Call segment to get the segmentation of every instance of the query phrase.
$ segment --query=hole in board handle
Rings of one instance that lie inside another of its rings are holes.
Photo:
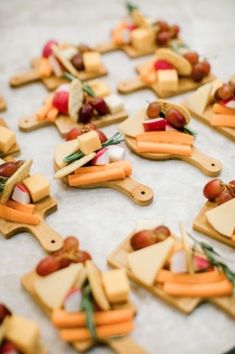
[[[55,243],[56,241],[55,240],[51,240],[51,243]]]
[[[141,191],[141,194],[144,195],[145,195],[146,192],[145,191]]]
[[[215,164],[216,163],[211,163],[211,167],[212,165],[214,168]]]

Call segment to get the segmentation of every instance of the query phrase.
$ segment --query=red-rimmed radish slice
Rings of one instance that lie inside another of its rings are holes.
[[[97,152],[95,157],[93,158],[92,163],[94,165],[105,165],[109,163],[110,162],[109,153],[109,152],[107,148],[104,148],[102,149]]]
[[[125,148],[122,147],[117,145],[111,145],[107,147],[109,154],[109,156],[110,162],[114,162],[121,161],[125,159]]]
[[[207,270],[210,266],[210,262],[205,257],[197,255],[196,254],[193,258],[193,262],[195,271],[200,271]]]
[[[62,77],[64,75],[64,71],[58,60],[57,60],[53,54],[51,54],[48,59],[53,72],[57,77]]]
[[[82,292],[80,288],[76,288],[71,290],[70,291],[65,298],[64,303],[63,303],[65,311],[70,312],[78,312],[80,309],[81,302],[82,300]]]
[[[57,108],[58,109],[60,113],[67,115],[68,115],[68,111],[69,97],[69,92],[63,91],[56,91],[54,95],[53,102],[53,106]]]
[[[29,204],[31,201],[30,195],[27,189],[23,183],[17,183],[15,186],[13,193],[11,197],[11,199],[22,204]]]
[[[65,92],[69,92],[70,88],[70,84],[63,84],[59,86],[56,91],[59,92],[64,91]]]
[[[9,341],[4,341],[0,347],[0,353],[3,354],[19,354],[19,352],[13,344]]]
[[[55,40],[49,40],[44,46],[42,52],[42,56],[46,58],[48,58],[52,53],[52,49],[53,45],[57,45],[59,43]]]
[[[156,118],[154,119],[150,119],[143,122],[143,126],[145,131],[158,131],[165,130],[166,122],[167,124],[166,119],[162,118]]]
[[[155,70],[166,70],[173,69],[174,67],[173,65],[166,60],[160,59],[162,60],[156,60],[153,65],[154,65]]]
[[[170,271],[174,273],[185,273],[187,272],[186,255],[184,250],[180,250],[176,252],[175,252],[171,258],[170,265]]]

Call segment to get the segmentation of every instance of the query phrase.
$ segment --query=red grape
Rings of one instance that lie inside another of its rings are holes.
[[[70,237],[65,238],[63,246],[63,250],[66,252],[75,251],[79,248],[79,242],[76,237],[72,236],[68,236]]]
[[[192,75],[191,73],[192,79],[196,82],[201,82],[205,75],[204,70],[204,65],[202,63],[198,63],[194,65],[192,69]]]
[[[90,103],[94,109],[98,112],[98,114],[102,116],[107,114],[109,113],[109,109],[106,103],[103,98],[93,98],[90,102]]]
[[[216,198],[218,198],[220,194],[224,191],[226,186],[222,180],[220,179],[213,179],[206,184],[203,190],[203,193],[204,195],[209,201],[214,202]]]
[[[208,61],[206,61],[206,60],[200,63],[203,65],[204,69],[204,76],[205,76],[209,75],[211,67]]]
[[[178,129],[179,129],[183,128],[186,123],[184,116],[176,109],[175,108],[171,108],[166,112],[166,116],[165,116],[168,123],[174,127]]]
[[[148,230],[144,230],[138,232],[132,236],[130,242],[132,249],[137,250],[142,248],[147,247],[154,244],[156,239],[154,234],[152,231]]]
[[[169,30],[169,26],[167,22],[160,20],[155,23],[158,25],[160,32],[164,31],[168,31]]]
[[[23,161],[19,160],[20,161],[13,161],[4,163],[0,165],[0,176],[9,178],[10,177],[16,172],[18,168],[22,165]]]
[[[99,137],[101,144],[108,140],[107,136],[103,133],[104,132],[99,129],[94,129],[94,130],[99,136]]]
[[[77,252],[76,259],[77,260],[73,260],[73,262],[78,263],[84,263],[88,260],[91,260],[92,259],[91,255],[88,252],[80,250]]]
[[[161,225],[157,227],[156,227],[153,231],[156,238],[155,242],[160,242],[164,240],[171,235],[171,232],[168,227],[164,226],[165,225]]]
[[[197,64],[199,60],[199,56],[197,52],[193,51],[188,51],[190,52],[187,52],[183,55],[185,59],[186,59],[193,65]]]
[[[85,104],[80,108],[79,113],[79,121],[85,124],[89,123],[93,116],[93,108],[90,103],[87,103]]]
[[[232,199],[233,199],[233,197],[229,190],[225,190],[227,189],[223,190],[215,200],[215,202],[219,204],[219,205],[224,203]]]
[[[229,182],[227,186],[228,189],[232,196],[235,197],[235,180],[233,180]]]
[[[76,139],[77,137],[81,135],[81,130],[77,127],[73,128],[66,134],[65,140],[68,141]]]
[[[170,38],[170,35],[168,31],[163,31],[159,33],[158,32],[157,39],[157,44],[161,46],[163,46],[167,45]]]
[[[172,25],[170,30],[171,34],[171,38],[177,38],[180,31],[180,27],[176,24],[174,25]]]
[[[159,103],[155,102],[151,102],[148,106],[146,113],[148,117],[148,118],[152,119],[155,118],[160,117],[161,107],[161,105]]]
[[[218,89],[218,97],[219,95],[220,99],[225,100],[230,100],[228,99],[233,98],[233,87],[229,84],[224,84],[223,86]]]
[[[11,312],[4,304],[0,304],[0,326],[1,324],[5,318],[7,316],[11,316]]]
[[[79,53],[78,53],[74,55],[71,60],[72,65],[79,71],[81,71],[85,69],[83,59],[81,54]]]
[[[41,276],[46,276],[60,269],[60,261],[54,257],[52,256],[47,256],[39,262],[36,268],[36,272]]]

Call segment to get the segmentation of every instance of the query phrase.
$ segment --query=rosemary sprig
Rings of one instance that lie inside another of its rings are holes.
[[[88,95],[92,97],[96,97],[94,90],[93,91],[92,87],[78,79],[78,78],[72,75],[71,73],[65,72],[64,76],[66,76],[64,77],[71,81],[75,79],[77,79],[81,82],[83,91],[87,93]]]
[[[86,313],[86,325],[88,329],[91,334],[93,340],[97,341],[98,340],[96,332],[96,326],[95,326],[93,313],[94,311],[92,301],[92,295],[90,287],[90,285],[88,284],[84,287],[83,292],[83,296],[81,304],[81,310],[85,311]]]
[[[0,177],[0,193],[2,193],[4,189],[6,183],[8,179],[7,177]]]
[[[126,4],[125,3],[127,9],[130,15],[134,10],[138,9],[139,8],[135,5],[127,1]]]
[[[197,133],[195,132],[191,129],[187,127],[183,127],[183,132],[191,135],[195,137],[197,136]]]
[[[124,141],[122,133],[118,132],[116,133],[106,141],[103,143],[102,144],[102,148],[106,147],[110,145],[113,145],[118,144],[123,141]],[[64,158],[64,162],[69,163],[70,163],[79,159],[83,157],[85,155],[81,152],[77,152],[72,154],[71,154],[67,156]]]

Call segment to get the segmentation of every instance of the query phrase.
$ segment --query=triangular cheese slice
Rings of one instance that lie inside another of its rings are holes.
[[[39,298],[43,303],[45,305],[51,310],[62,306],[65,297],[69,291],[77,281],[79,275],[82,268],[82,264],[73,264],[68,267],[61,270],[55,272],[45,277],[40,277],[40,279],[36,280],[34,284],[34,289],[36,293]]]
[[[145,114],[146,110],[144,109],[142,109],[142,110],[136,113],[127,119],[122,123],[119,125],[119,129],[123,134],[134,138],[139,134],[144,133],[143,122],[145,120],[146,112]]]
[[[219,233],[225,236],[230,238],[233,236],[235,229],[235,198],[232,199],[206,212],[205,215],[208,221],[215,230]]]
[[[210,93],[210,97],[209,98],[210,102],[214,100],[214,97],[215,93],[219,87],[220,88],[222,85],[223,87],[223,81],[218,79],[214,80],[212,83],[211,81],[212,88]]]
[[[174,240],[171,236],[165,240],[159,243],[153,245],[128,254],[128,264],[133,274],[137,278],[143,283],[148,286],[153,286],[156,278],[156,276],[159,271],[164,265],[174,245]]]
[[[212,85],[211,83],[207,83],[199,88],[190,96],[186,99],[186,102],[190,109],[196,113],[198,114],[202,114],[204,111],[209,101],[210,97],[210,93],[212,89]]]
[[[59,144],[55,147],[54,155],[54,159],[56,164],[59,168],[66,166],[66,162],[64,162],[64,158],[73,153],[77,152],[79,149],[79,143],[78,139],[74,139],[74,140],[67,141]]]

